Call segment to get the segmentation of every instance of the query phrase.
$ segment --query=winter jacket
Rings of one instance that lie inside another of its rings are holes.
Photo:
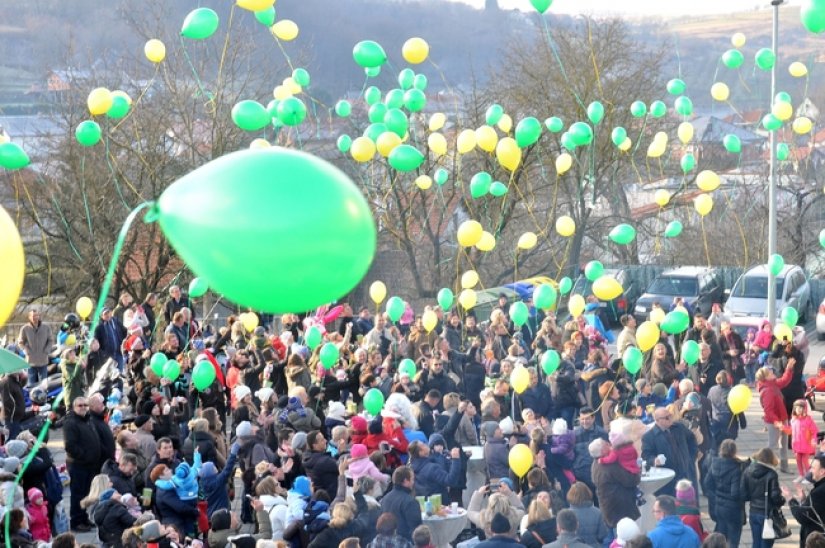
[[[100,466],[101,446],[99,437],[94,427],[90,422],[89,415],[82,417],[70,411],[64,421],[63,432],[67,463],[85,467],[94,468],[96,473]]]
[[[678,515],[669,515],[661,519],[656,527],[651,531],[647,535],[653,544],[653,548],[698,548],[701,543],[699,538],[694,530],[682,523]]]
[[[166,525],[174,525],[186,534],[189,534],[194,529],[194,525],[197,521],[199,514],[197,506],[197,499],[183,501],[179,498],[174,486],[171,481],[165,480],[159,480],[156,484],[157,489],[156,498],[156,504],[161,522]]]
[[[790,509],[793,516],[799,523],[801,528],[799,535],[800,543],[800,548],[805,547],[805,540],[809,534],[816,531],[823,532],[822,519],[825,519],[825,479],[822,479],[815,483],[813,488],[805,499],[801,502],[791,498],[790,505]]]
[[[121,539],[123,532],[134,524],[136,518],[132,516],[123,504],[117,500],[110,499],[97,505],[94,512],[94,521],[98,528],[98,536],[104,545],[118,547],[122,546]]]
[[[708,534],[705,530],[701,520],[701,511],[696,507],[680,505],[677,501],[677,514],[682,522],[684,524],[691,528],[697,535],[701,541],[704,541]]]
[[[105,419],[104,414],[98,414],[89,410],[90,421],[98,434],[101,444],[101,466],[108,459],[115,460],[116,447],[115,440],[111,429]]]
[[[310,542],[308,548],[325,548],[337,546],[345,539],[351,537],[359,537],[363,536],[365,532],[361,523],[357,520],[354,520],[340,528],[329,526],[324,529]]]
[[[567,359],[563,359],[559,368],[550,378],[552,391],[553,401],[556,411],[565,408],[572,407],[579,408],[578,389],[575,376],[576,372],[574,365]]]
[[[740,487],[744,500],[750,502],[750,512],[762,515],[766,514],[765,504],[767,500],[771,510],[780,507],[786,502],[780,489],[777,472],[770,466],[754,461],[748,467],[742,475]]]
[[[0,417],[5,423],[20,422],[24,420],[26,414],[24,393],[21,385],[16,375],[4,375],[0,383],[0,396],[2,396],[2,409],[0,409]]]
[[[527,548],[541,548],[545,545],[555,541],[557,537],[557,530],[555,517],[550,519],[536,523],[528,527],[520,537],[520,542]]]
[[[579,537],[577,533],[561,532],[558,536],[557,540],[546,545],[546,548],[590,548],[590,546],[582,541]]]
[[[520,404],[522,409],[530,409],[535,413],[536,417],[545,417],[549,418],[552,416],[553,404],[552,394],[549,387],[543,383],[538,383],[537,385],[526,389],[520,396]]]
[[[793,452],[798,454],[813,455],[816,451],[816,441],[818,430],[813,418],[809,415],[799,417],[795,417],[791,419],[792,438],[792,448]]]
[[[182,450],[185,460],[191,464],[193,463],[195,447],[199,448],[202,462],[210,462],[217,463],[218,457],[213,437],[209,432],[203,431],[192,431],[183,444]]]
[[[332,497],[337,491],[337,485],[339,472],[337,463],[328,453],[312,451],[304,454],[302,463],[307,474],[310,478],[316,490],[323,489]]]
[[[509,477],[509,450],[506,439],[502,438],[494,438],[488,440],[485,444],[483,449],[484,459],[487,466],[488,478],[495,479]]]
[[[621,446],[613,447],[607,456],[601,458],[602,464],[609,464],[617,461],[624,469],[633,474],[636,474],[641,472],[638,462],[638,454],[635,447],[631,442]]]
[[[21,327],[18,338],[18,343],[22,348],[26,355],[26,361],[32,366],[43,366],[49,364],[49,354],[53,340],[50,327],[40,322],[36,327],[29,322]]]
[[[575,436],[572,431],[568,431],[560,435],[551,435],[550,440],[551,452],[553,455],[565,457],[571,461],[574,457]]]
[[[381,499],[381,508],[383,512],[388,512],[395,515],[398,523],[397,530],[398,535],[411,540],[413,530],[422,523],[421,510],[419,503],[412,495],[411,490],[400,485],[395,485],[392,490]]]
[[[106,474],[109,478],[112,484],[112,488],[121,495],[130,494],[134,496],[138,495],[133,476],[126,476],[120,470],[117,462],[113,460],[107,460],[104,464],[101,470],[101,474]]]
[[[374,463],[368,458],[361,458],[359,459],[351,460],[348,466],[348,472],[353,481],[360,479],[361,477],[368,476],[385,485],[389,482],[389,476],[380,472]]]
[[[709,509],[711,519],[716,522],[724,520],[738,520],[742,524],[744,516],[745,501],[741,486],[744,464],[736,459],[717,457],[711,460],[708,472],[705,476],[704,490],[709,500]]]
[[[575,456],[573,467],[574,476],[588,484],[592,482],[591,477],[591,471],[593,460],[589,453],[588,447],[590,443],[596,439],[608,440],[607,432],[601,426],[596,425],[588,430],[581,427],[576,427],[574,433],[576,441],[574,450]]]
[[[605,521],[609,527],[614,528],[620,519],[627,516],[634,521],[641,516],[636,502],[636,491],[641,479],[641,474],[632,474],[623,468],[618,463],[610,464],[603,464],[596,460],[592,467],[592,478],[600,505],[600,509]]]
[[[762,381],[757,384],[760,396],[760,400],[763,410],[763,419],[766,424],[772,424],[776,422],[786,422],[788,419],[788,415],[781,389],[789,384],[793,377],[793,369],[787,367],[781,378],[775,380],[766,380]]]
[[[606,525],[599,509],[590,504],[579,506],[571,505],[570,509],[575,513],[578,520],[578,528],[576,534],[582,541],[594,548],[601,548],[604,544],[604,540],[610,535],[610,531]]]
[[[201,475],[200,479],[200,483],[204,496],[207,501],[207,516],[211,517],[216,510],[223,509],[230,510],[230,504],[227,483],[228,478],[234,477],[234,470],[237,459],[237,453],[231,452],[229,458],[220,473],[212,475]],[[201,473],[203,474],[203,467]]]
[[[676,448],[672,448],[668,438],[668,433],[656,425],[642,437],[642,458],[652,467],[658,454],[663,454],[666,458],[666,466],[676,471],[673,479],[659,491],[659,494],[674,494],[676,481],[683,478],[691,479],[695,484],[695,461],[698,449],[695,436],[688,428],[679,422],[675,422],[670,426],[669,431],[675,442]]]
[[[44,502],[42,505],[30,504],[26,505],[26,511],[28,515],[29,526],[29,530],[32,535],[33,539],[45,542],[51,541],[51,531],[48,513],[48,503]]]
[[[734,417],[727,400],[731,388],[719,385],[715,385],[709,390],[707,398],[711,404],[710,431],[714,439],[715,446],[717,446],[725,439],[736,439],[740,428],[744,429],[747,425],[747,421],[744,413],[739,413]]]
[[[261,495],[260,499],[268,516],[271,527],[273,540],[282,540],[287,521],[288,507],[286,499],[277,495]]]
[[[441,494],[443,500],[448,500],[448,488],[458,486],[462,480],[462,468],[460,459],[451,459],[448,470],[441,466],[432,458],[424,458],[418,457],[410,459],[409,465],[413,470],[415,474],[415,491],[418,496],[429,496],[435,494]]]
[[[295,431],[308,433],[321,427],[322,422],[312,409],[305,408],[305,414],[301,414],[296,411],[291,412],[286,416],[289,423]]]
[[[445,371],[438,374],[433,374],[426,370],[422,376],[421,380],[422,388],[422,393],[425,394],[433,389],[437,389],[443,395],[457,391],[456,383],[452,379]]]

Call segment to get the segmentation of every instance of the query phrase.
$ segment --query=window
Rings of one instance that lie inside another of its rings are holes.
[[[731,293],[731,297],[750,298],[767,299],[767,292],[768,278],[765,276],[742,276],[734,287]],[[780,278],[776,278],[776,294],[781,296],[784,286],[785,279]]]
[[[694,296],[698,294],[698,279],[693,277],[673,277],[663,276],[656,279],[648,290],[649,293],[673,296]]]

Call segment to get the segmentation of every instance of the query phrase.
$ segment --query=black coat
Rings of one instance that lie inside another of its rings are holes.
[[[187,534],[194,529],[194,525],[197,521],[199,514],[196,500],[181,501],[174,489],[164,489],[158,488],[156,494],[156,504],[161,522],[166,525],[174,525],[181,531]]]
[[[358,520],[354,520],[341,528],[327,527],[320,532],[309,544],[307,548],[325,548],[338,546],[345,538],[355,537],[359,538],[365,535],[365,531],[362,524]]]
[[[0,415],[5,423],[14,422],[21,422],[25,417],[26,412],[25,405],[25,396],[21,385],[17,379],[17,375],[4,375],[4,378],[0,382],[0,395],[2,398],[2,409],[0,409]]]
[[[536,417],[545,417],[550,418],[553,410],[553,401],[551,392],[548,386],[543,383],[539,383],[534,387],[529,387],[519,396],[521,409],[530,409],[535,413]]]
[[[614,528],[620,519],[626,517],[635,520],[641,516],[636,501],[636,491],[641,479],[641,474],[634,474],[624,469],[619,463],[603,464],[595,460],[592,467],[592,478],[595,485],[600,508],[605,521],[609,527]]]
[[[184,457],[191,466],[194,461],[194,451],[195,447],[199,448],[202,462],[210,462],[217,463],[217,452],[214,440],[212,436],[209,432],[192,431],[185,441],[182,450]]]
[[[317,489],[324,489],[330,496],[334,496],[337,491],[339,471],[337,462],[327,453],[311,451],[305,454],[303,458],[303,465],[306,472],[312,481],[313,485]]]
[[[118,463],[113,460],[107,460],[100,472],[108,476],[112,484],[112,488],[122,495],[129,493],[134,496],[138,495],[135,483],[134,477],[124,475],[119,468]]]
[[[557,530],[555,517],[548,520],[539,522],[527,528],[525,532],[520,537],[520,542],[527,548],[541,548],[545,545],[555,541],[557,537]]]
[[[769,466],[754,461],[747,467],[742,476],[740,487],[744,500],[750,502],[750,512],[764,515],[766,511],[765,504],[767,499],[772,510],[781,506],[786,502],[781,493],[777,472]]]
[[[97,504],[94,513],[94,521],[98,528],[98,537],[105,545],[117,547],[122,546],[121,538],[123,533],[127,528],[132,527],[136,519],[135,517],[131,515],[123,504],[117,500],[109,499],[102,503]]]
[[[596,439],[608,440],[608,435],[605,429],[595,424],[592,429],[586,430],[580,427],[576,427],[574,431],[575,437],[573,472],[576,478],[583,481],[588,484],[592,484],[592,479],[591,475],[593,459],[590,455],[589,450],[589,444]]]
[[[799,536],[800,542],[800,548],[804,548],[806,539],[811,532],[824,532],[822,521],[825,517],[825,479],[821,479],[815,483],[813,488],[804,501],[800,502],[793,499],[790,502],[790,509],[794,517],[799,523],[801,528]]]
[[[95,413],[89,410],[90,422],[94,427],[100,439],[101,451],[101,465],[107,460],[111,459],[114,460],[116,451],[115,440],[111,429],[106,422],[103,415]]]
[[[412,540],[412,531],[422,523],[420,503],[412,496],[411,490],[399,485],[395,485],[392,490],[385,495],[381,500],[381,507],[383,512],[388,512],[394,514],[397,520],[397,534],[407,539]]]
[[[98,470],[101,463],[102,448],[99,436],[95,427],[91,422],[89,414],[83,417],[77,415],[71,410],[64,421],[63,430],[67,463],[73,464]]]
[[[744,464],[736,459],[717,457],[712,459],[705,480],[704,490],[708,497],[711,519],[716,522],[734,520],[743,523],[745,511],[745,502],[741,488],[742,473]]]

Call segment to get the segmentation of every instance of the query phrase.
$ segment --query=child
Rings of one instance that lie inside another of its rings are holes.
[[[576,481],[572,471],[572,465],[575,457],[574,453],[575,443],[575,434],[569,430],[566,420],[562,418],[557,418],[552,425],[552,434],[550,438],[551,453],[557,457],[564,474],[571,483]]]
[[[794,481],[796,484],[802,482],[809,470],[811,457],[815,454],[818,429],[814,421],[807,413],[807,402],[803,399],[799,399],[794,402],[791,421],[792,437],[792,449],[795,455],[799,476]]]
[[[753,345],[755,353],[771,351],[774,338],[772,324],[766,320],[762,322],[760,331],[756,334]]]
[[[611,543],[609,548],[622,548],[633,538],[641,534],[641,532],[636,522],[629,518],[625,517],[618,521],[616,528],[616,537]]]
[[[363,444],[354,444],[351,449],[351,459],[348,466],[349,475],[354,482],[363,477],[368,476],[374,478],[383,485],[387,485],[389,478],[386,474],[382,474],[376,466],[368,457],[367,447]]]
[[[539,423],[537,419],[533,410],[526,407],[521,413],[525,428],[528,435],[532,433],[535,428],[539,427]]]
[[[351,436],[351,442],[354,444],[359,443],[363,443],[368,434],[368,424],[366,420],[363,416],[357,415],[352,417],[350,424]]]
[[[809,389],[813,389],[813,391],[820,392],[825,392],[825,358],[819,362],[818,372],[816,377],[811,377],[806,380],[806,383]]]
[[[599,461],[606,464],[617,462],[623,468],[632,474],[639,474],[641,471],[639,461],[639,454],[634,444],[630,438],[620,431],[611,430],[608,435],[611,446],[610,452]],[[645,502],[644,493],[637,487],[636,494],[637,505],[643,505]]]
[[[756,328],[749,328],[744,342],[745,352],[742,357],[744,363],[747,382],[749,387],[753,388],[756,384],[755,375],[758,365],[758,361],[757,359],[760,351],[755,345],[755,341],[757,333]]]
[[[33,539],[38,541],[49,542],[51,539],[51,533],[48,512],[48,504],[45,500],[42,491],[35,487],[31,487],[27,492],[29,503],[25,508],[29,516],[29,526]]]
[[[201,456],[197,447],[194,453],[193,466],[190,467],[186,462],[179,464],[175,469],[171,482],[175,489],[179,499],[182,501],[197,500],[199,488],[197,479],[199,471],[202,465]]]
[[[701,542],[707,537],[707,533],[704,529],[701,520],[701,513],[698,507],[695,490],[690,480],[682,479],[677,482],[676,489],[677,514],[683,523],[695,531]]]
[[[138,499],[134,496],[128,493],[121,496],[121,503],[125,506],[130,515],[136,518],[142,514],[142,510],[139,503]]]

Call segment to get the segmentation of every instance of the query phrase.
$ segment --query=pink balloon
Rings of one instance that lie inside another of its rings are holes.
[[[338,305],[330,310],[330,311],[323,316],[323,323],[326,324],[330,323],[336,320],[340,316],[343,311],[343,305]]]

